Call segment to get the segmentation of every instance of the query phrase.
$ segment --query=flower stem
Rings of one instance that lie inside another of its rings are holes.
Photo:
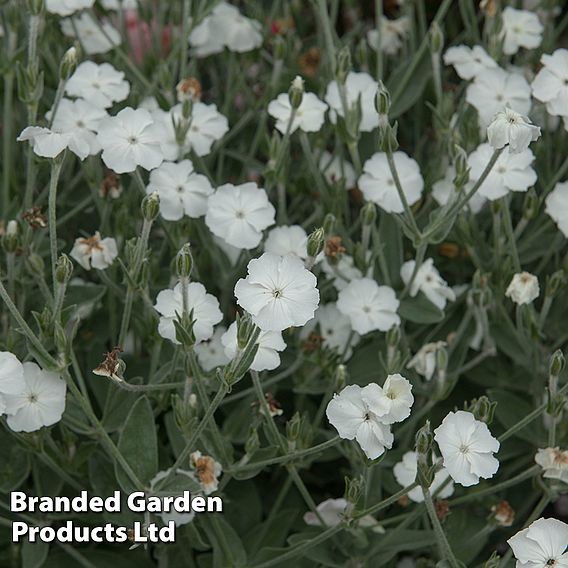
[[[442,556],[447,562],[451,568],[460,568],[460,564],[456,558],[447,539],[436,512],[432,497],[429,488],[423,486],[424,501],[440,550]]]
[[[52,283],[54,294],[57,286],[56,273],[56,265],[58,256],[57,243],[57,217],[56,213],[57,201],[57,188],[60,175],[65,156],[65,151],[61,154],[53,159],[51,166],[51,172],[49,188],[48,203],[48,220],[50,247],[52,278]]]

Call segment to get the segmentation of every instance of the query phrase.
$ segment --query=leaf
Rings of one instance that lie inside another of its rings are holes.
[[[27,539],[22,542],[22,568],[39,568],[44,565],[49,552],[49,544],[39,541],[32,543],[30,543]]]
[[[513,426],[534,410],[534,406],[521,397],[501,389],[491,389],[487,391],[490,399],[498,403],[495,413],[497,420],[507,429]],[[545,447],[542,445],[546,440],[546,435],[542,424],[542,420],[536,419],[514,434],[538,447]]]
[[[88,304],[93,304],[102,298],[105,294],[107,289],[106,286],[98,285],[68,285],[65,298],[65,306],[70,306],[74,305],[78,306]]]
[[[398,224],[395,218],[381,210],[378,234],[378,241],[377,245],[382,247],[389,278],[390,278],[390,285],[396,287],[400,282],[400,271],[403,261],[403,249],[401,232]]]
[[[430,78],[432,70],[429,55],[429,51],[425,50],[412,72],[411,81],[412,84],[407,84],[398,97],[394,98],[406,74],[414,64],[414,56],[400,63],[395,70],[390,76],[387,82],[387,87],[393,99],[389,113],[389,118],[394,119],[405,112],[415,104],[421,96]]]
[[[214,555],[213,567],[217,568],[245,568],[247,565],[247,555],[244,546],[236,532],[220,514],[211,514],[200,518],[204,521],[202,525],[211,543],[213,543]],[[232,556],[229,559],[228,555]],[[220,542],[222,538],[223,542]]]
[[[295,520],[299,514],[298,509],[292,509],[279,512],[274,517],[269,527],[266,529],[266,521],[257,525],[252,529],[244,540],[249,550],[257,550],[269,547],[273,548],[284,546],[287,537]]]
[[[158,466],[157,434],[152,409],[147,397],[143,396],[137,400],[128,415],[118,443],[118,449],[137,477],[144,485],[148,485],[150,481],[157,472]],[[131,492],[137,489],[119,464],[115,463],[116,478],[125,492]]]
[[[0,429],[0,446],[2,449],[2,460],[0,460],[0,493],[6,493],[15,490],[25,481],[29,474],[30,466],[29,454],[19,446],[15,438],[3,429]]]
[[[420,294],[413,298],[406,298],[401,301],[398,313],[403,320],[408,320],[413,322],[422,324],[435,323],[442,321],[444,317],[444,312],[431,303],[421,292]]]

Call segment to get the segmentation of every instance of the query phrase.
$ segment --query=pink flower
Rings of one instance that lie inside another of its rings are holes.
[[[154,34],[159,33],[160,38],[161,56],[166,56],[170,50],[171,46],[171,33],[172,29],[171,25],[166,25],[160,30],[156,19],[152,18],[150,24],[142,19],[141,19],[137,10],[126,10],[125,14],[126,32],[132,58],[138,64],[142,63],[147,53],[154,49],[152,38]]]

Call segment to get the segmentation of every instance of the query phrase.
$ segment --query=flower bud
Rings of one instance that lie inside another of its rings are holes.
[[[493,552],[493,553],[490,558],[486,561],[483,567],[484,568],[499,568],[501,565],[501,558],[498,554],[497,552]]]
[[[36,253],[31,253],[27,259],[27,263],[30,271],[34,274],[39,275],[43,275],[45,271],[45,264],[41,256]]]
[[[324,247],[325,242],[324,233],[324,229],[320,227],[321,228],[316,229],[310,234],[308,238],[307,249],[308,256],[315,259],[322,251]]]
[[[56,321],[53,327],[53,339],[58,352],[63,354],[66,350],[67,342],[67,338],[64,329],[60,323]]]
[[[176,340],[186,348],[192,347],[195,343],[195,335],[193,329],[195,322],[193,309],[188,313],[180,314],[176,312],[176,318],[173,320]]]
[[[286,52],[286,44],[282,36],[278,35],[274,40],[274,46],[273,51],[275,61],[281,61],[285,58]]]
[[[386,336],[386,341],[387,345],[391,347],[395,347],[399,344],[401,336],[400,332],[400,328],[398,326],[394,326],[387,331]]]
[[[252,321],[250,314],[246,313],[242,315],[238,314],[236,319],[237,327],[237,342],[239,349],[244,349],[248,342],[254,332],[255,325]]]
[[[359,66],[362,70],[366,70],[368,67],[368,53],[367,42],[365,39],[361,39],[356,47],[355,53],[355,57],[357,62]]]
[[[73,264],[69,258],[66,254],[61,254],[56,263],[55,273],[56,279],[59,284],[67,284],[72,274],[73,270]]]
[[[193,99],[188,98],[183,100],[181,108],[182,108],[182,116],[187,122],[192,115],[193,107]],[[180,123],[180,132],[184,133],[179,135],[182,143],[185,137],[186,132],[185,131],[185,127]],[[187,123],[186,124],[187,127]]]
[[[523,206],[523,219],[530,220],[534,218],[538,212],[539,206],[539,199],[535,190],[532,186],[525,195]]]
[[[460,188],[465,186],[469,180],[469,174],[470,170],[468,163],[467,155],[464,149],[460,146],[456,144],[454,147],[454,165],[456,173],[455,177],[453,181],[456,187]]]
[[[10,220],[7,225],[5,233],[2,240],[3,247],[6,253],[15,253],[19,245],[19,227],[17,221],[13,220]]]
[[[347,76],[351,69],[352,65],[351,60],[351,56],[350,51],[348,46],[345,46],[339,51],[337,59],[337,80],[340,85],[344,85],[346,81]]]
[[[354,505],[358,502],[362,493],[363,487],[363,482],[362,478],[353,478],[345,477],[345,499],[350,503]]]
[[[565,366],[565,358],[561,350],[559,348],[552,356],[550,361],[549,370],[549,375],[553,377],[558,377],[561,373]]]
[[[563,270],[558,270],[548,277],[546,285],[545,294],[546,297],[551,298],[555,297],[560,289],[565,283],[565,274]]]
[[[382,151],[387,152],[395,152],[399,146],[397,138],[398,127],[398,123],[396,123],[392,126],[388,124],[381,129],[380,136],[379,146]]]
[[[202,94],[202,87],[200,82],[197,78],[193,77],[189,77],[178,82],[176,86],[176,91],[178,102],[183,102],[187,100],[194,101],[200,101]]]
[[[143,216],[146,221],[152,221],[158,216],[160,208],[159,207],[160,200],[157,192],[154,192],[144,197],[141,207]]]
[[[376,205],[372,202],[368,202],[361,210],[361,216],[362,224],[367,226],[371,226],[375,224],[377,214],[376,211]]]
[[[444,346],[440,346],[436,352],[436,367],[439,373],[442,372],[446,372],[448,364],[448,354],[446,349]]]
[[[325,235],[328,236],[332,234],[333,233],[336,221],[336,217],[333,214],[329,213],[325,216],[323,223],[323,227]]]
[[[301,76],[296,76],[292,82],[288,92],[289,100],[292,109],[298,109],[302,103],[304,91],[304,81]]]
[[[72,75],[76,68],[78,59],[77,54],[77,49],[74,47],[70,47],[65,53],[61,61],[60,65],[59,74],[60,80],[65,81]]]
[[[378,87],[375,99],[375,105],[377,112],[379,116],[383,115],[388,116],[390,110],[391,102],[390,94],[381,80],[378,81]]]
[[[485,396],[481,396],[480,398],[472,400],[471,403],[465,405],[465,410],[472,413],[476,419],[487,424],[491,424],[497,404],[497,402],[492,402]]]
[[[27,7],[31,14],[35,16],[39,15],[42,13],[44,5],[44,0],[27,0]]]
[[[442,50],[444,43],[444,36],[442,31],[439,25],[436,21],[433,21],[430,27],[430,38],[429,36],[430,44],[430,50],[432,54],[439,54]]]
[[[296,412],[290,420],[286,424],[286,433],[288,440],[293,442],[297,441],[300,435],[301,428],[302,424],[302,420],[299,412]]]
[[[251,426],[247,439],[245,443],[245,452],[247,456],[252,456],[260,447],[260,442],[258,434],[258,429]]]
[[[426,456],[430,454],[433,438],[431,432],[430,422],[428,419],[425,424],[418,431],[415,438],[416,444],[416,449],[417,453],[423,456]]]
[[[345,386],[347,382],[348,378],[348,374],[346,366],[342,364],[339,364],[335,372],[335,391],[338,392],[342,390]]]
[[[176,268],[176,274],[179,279],[189,279],[192,271],[193,264],[193,260],[191,252],[191,247],[189,243],[185,243],[182,247],[176,256],[175,264]]]

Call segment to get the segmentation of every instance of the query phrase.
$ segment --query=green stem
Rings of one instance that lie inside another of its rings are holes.
[[[188,57],[189,37],[190,29],[189,20],[191,16],[192,8],[192,0],[184,0],[182,10],[182,24],[180,58],[180,65],[179,80],[182,80],[186,78],[186,68]]]
[[[519,254],[517,248],[516,240],[514,236],[510,211],[510,200],[509,196],[506,196],[501,199],[501,204],[503,213],[504,227],[507,238],[509,242],[509,249],[512,259],[515,273],[519,273],[521,270],[521,266],[519,258]]]
[[[381,47],[382,26],[383,12],[383,0],[375,0],[375,26],[377,33],[376,65],[376,80],[382,80],[383,76],[383,55]]]
[[[49,188],[48,205],[48,220],[52,278],[52,283],[54,294],[57,286],[56,271],[56,265],[58,256],[57,243],[57,187],[65,155],[65,151],[53,160],[51,166],[51,172]]]
[[[454,554],[448,541],[437,514],[429,488],[423,486],[424,501],[436,538],[443,559],[446,560],[451,568],[459,568],[460,565]]]
[[[14,112],[13,105],[14,73],[12,64],[11,63],[5,71],[4,80],[3,131],[3,176],[2,209],[6,221],[10,204],[11,171],[12,161],[11,157],[12,143],[12,120]],[[5,55],[7,60],[11,62],[17,46],[17,36],[12,30],[10,25],[6,26],[7,40],[7,51]]]

